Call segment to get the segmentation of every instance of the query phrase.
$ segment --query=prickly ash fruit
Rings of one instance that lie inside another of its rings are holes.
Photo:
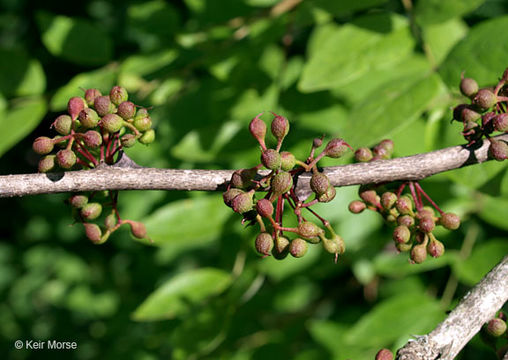
[[[345,154],[350,147],[349,146],[343,139],[335,138],[331,140],[330,140],[325,149],[324,150],[325,155],[332,158],[339,158]]]
[[[93,106],[96,98],[102,95],[100,91],[97,89],[86,89],[84,97],[86,102],[88,106]]]
[[[126,120],[131,119],[135,116],[136,110],[135,104],[129,101],[125,101],[121,103],[120,103],[117,110],[117,114],[121,117]]]
[[[102,206],[101,204],[96,202],[91,202],[93,203],[89,203],[82,207],[80,213],[84,220],[93,220],[100,216],[100,215],[102,211]]]
[[[364,190],[360,192],[360,198],[367,203],[372,205],[377,206],[377,204],[379,204],[380,199],[375,190]]]
[[[74,121],[78,116],[81,111],[85,108],[86,104],[84,99],[80,97],[73,97],[71,98],[70,98],[67,105],[67,109],[69,114]]]
[[[393,360],[393,355],[391,351],[387,349],[380,349],[376,355],[375,360]]]
[[[55,160],[56,156],[54,155],[47,155],[40,160],[38,164],[38,171],[41,173],[45,173],[51,171],[55,166]]]
[[[295,156],[291,153],[287,151],[284,151],[280,153],[281,159],[281,169],[284,171],[289,171],[293,169],[296,163],[296,161]]]
[[[444,245],[438,240],[436,239],[431,239],[427,246],[427,250],[428,254],[435,258],[439,257],[443,255],[445,251]]]
[[[490,320],[487,324],[486,329],[489,335],[496,337],[502,336],[506,331],[507,330],[507,326],[506,322],[499,318],[495,318]]]
[[[55,120],[53,124],[54,127],[57,132],[61,135],[67,135],[70,133],[72,126],[72,120],[70,116],[68,115],[59,115]]]
[[[402,215],[397,217],[397,223],[400,225],[404,225],[408,227],[414,226],[415,222],[415,218],[409,215]]]
[[[394,229],[393,234],[393,240],[397,243],[408,243],[410,239],[411,235],[411,233],[408,227],[404,225],[399,225]]]
[[[330,183],[328,177],[324,174],[319,172],[315,172],[312,176],[310,182],[310,186],[311,188],[318,196],[324,194],[327,190],[330,185]]]
[[[102,117],[100,124],[103,129],[110,133],[114,133],[119,131],[123,126],[123,122],[124,120],[119,116],[115,114],[106,114],[106,115]]]
[[[128,148],[133,146],[136,142],[136,138],[134,134],[124,134],[120,139],[120,140],[122,147]]]
[[[105,218],[104,222],[107,229],[111,229],[115,227],[117,223],[117,218],[114,213],[111,213]]]
[[[274,211],[273,204],[267,199],[261,199],[257,201],[256,205],[256,209],[259,215],[263,217],[267,218],[271,217]]]
[[[232,207],[232,202],[235,197],[240,194],[243,194],[244,192],[243,190],[235,188],[232,188],[223,193],[223,198],[224,202],[227,206]]]
[[[147,145],[151,143],[155,140],[155,132],[153,129],[149,129],[139,138],[139,142],[145,145]]]
[[[419,219],[418,228],[422,231],[426,233],[429,233],[433,231],[435,227],[435,223],[433,219],[432,218],[428,216],[425,216]]]
[[[89,130],[83,134],[83,140],[86,146],[90,147],[91,148],[95,148],[99,147],[102,143],[102,137],[100,133],[96,131],[92,130]]]
[[[232,186],[236,188],[245,189],[251,186],[252,185],[252,181],[254,178],[257,172],[255,168],[250,168],[252,169],[240,169],[235,171],[232,176],[230,182]]]
[[[231,202],[231,206],[234,211],[238,213],[244,213],[249,211],[252,210],[253,206],[253,198],[252,200],[253,194],[250,192],[246,193],[243,193],[236,196],[235,196]]]
[[[508,130],[508,113],[503,113],[496,115],[496,116],[493,121],[494,129],[497,131],[503,132],[507,132]]]
[[[151,117],[148,114],[147,116],[139,117],[135,116],[137,117],[135,118],[133,124],[136,128],[138,130],[142,132],[146,131],[150,129],[152,125]]]
[[[72,206],[79,209],[83,208],[88,202],[88,197],[84,195],[81,195],[77,194],[70,197],[69,201],[71,205]]]
[[[372,160],[373,156],[372,152],[369,148],[363,147],[361,147],[356,150],[354,154],[355,160],[361,162],[367,162],[371,160]]]
[[[304,239],[308,239],[309,240],[314,238],[318,236],[323,233],[323,230],[319,228],[316,224],[313,223],[308,221],[303,221],[305,222],[300,223],[297,228],[297,234]]]
[[[460,115],[460,119],[464,122],[471,122],[469,121],[475,122],[481,118],[481,114],[468,107],[464,107],[466,108],[463,108]]]
[[[323,242],[323,246],[327,252],[334,254],[343,254],[345,251],[345,244],[343,240],[339,235],[335,235],[332,239],[324,239]]]
[[[392,208],[395,204],[397,200],[397,197],[395,193],[391,192],[384,192],[381,196],[381,204],[384,209],[388,210]]]
[[[82,126],[89,129],[95,128],[98,124],[100,120],[100,118],[96,111],[90,108],[87,108],[82,110],[79,114],[79,120]]]
[[[262,120],[258,117],[262,115],[262,113],[261,113],[256,116],[256,117],[252,119],[249,125],[249,130],[252,136],[259,142],[263,144],[264,144],[264,141],[266,134],[267,127],[263,120]]]
[[[410,215],[412,212],[412,201],[409,197],[404,195],[399,198],[396,202],[395,206],[396,206],[398,212],[402,215]]]
[[[269,233],[263,232],[257,235],[255,242],[255,247],[258,252],[259,253],[266,256],[271,252],[274,246],[274,242],[272,237]]]
[[[262,153],[261,157],[261,161],[266,168],[272,170],[276,170],[280,169],[281,165],[281,158],[280,153],[273,149],[268,149]]]
[[[462,78],[461,82],[460,83],[460,90],[463,95],[470,98],[474,96],[478,91],[479,88],[477,83],[474,79],[468,78]]]
[[[289,252],[293,257],[298,258],[303,257],[306,253],[308,249],[308,245],[306,241],[300,238],[294,238],[289,245]]]
[[[271,127],[272,134],[279,140],[281,140],[288,134],[289,130],[289,124],[288,120],[284,117],[276,114],[274,114],[274,119],[272,120]]]
[[[52,139],[51,139],[47,137],[37,137],[33,143],[32,147],[34,151],[38,154],[43,155],[50,153],[53,149],[54,147]]]
[[[502,161],[508,158],[508,144],[501,140],[490,139],[490,143],[489,152],[492,157],[493,158],[498,161]]]
[[[289,246],[290,242],[289,241],[286,237],[280,236],[275,240],[275,242],[274,246],[272,250],[272,254],[276,259],[280,260],[286,257],[289,251]]]
[[[132,235],[137,238],[140,239],[142,239],[146,237],[147,233],[145,225],[143,223],[134,221],[130,221],[129,223],[131,230]]]
[[[415,245],[411,250],[410,257],[413,262],[419,264],[425,261],[427,254],[427,250],[425,244],[418,244],[420,245]]]
[[[384,159],[389,159],[391,156],[393,152],[394,148],[394,144],[392,140],[388,139],[383,139],[379,144],[374,147],[373,152],[376,157]]]
[[[94,107],[97,112],[100,116],[103,116],[114,111],[115,107],[111,100],[109,96],[100,96],[96,98],[95,97],[94,106]]]
[[[126,89],[120,86],[114,86],[111,90],[109,95],[111,100],[113,104],[117,105],[117,106],[123,102],[127,101],[128,97],[128,94]]]
[[[89,239],[94,243],[99,243],[101,242],[102,232],[99,226],[95,224],[89,223],[84,223],[85,231],[85,233],[88,239]]]
[[[452,230],[457,230],[460,225],[460,220],[459,216],[453,213],[444,213],[439,219],[439,223],[444,227],[447,229]]]
[[[336,189],[331,184],[327,189],[325,193],[320,195],[317,197],[319,202],[321,202],[326,203],[331,201],[335,198],[336,194]]]
[[[363,201],[355,200],[353,201],[351,201],[348,208],[351,213],[358,214],[362,212],[366,209],[366,205]]]
[[[56,159],[59,166],[64,169],[69,169],[73,167],[77,160],[75,153],[72,150],[68,149],[65,149],[58,151],[56,155]]]
[[[316,148],[320,148],[318,147],[322,146],[323,141],[322,138],[314,138],[313,141],[313,147]]]
[[[497,103],[497,99],[496,95],[492,92],[492,90],[484,88],[485,89],[480,89],[474,97],[473,99],[473,103],[481,108],[481,109],[486,110],[490,108],[496,104]]]
[[[271,185],[272,193],[277,196],[281,195],[287,192],[292,188],[293,184],[293,180],[291,174],[287,172],[280,172],[274,176],[271,182]]]

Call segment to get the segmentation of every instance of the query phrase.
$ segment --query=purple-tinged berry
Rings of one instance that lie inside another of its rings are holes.
[[[101,242],[102,234],[102,232],[100,228],[97,224],[87,223],[83,223],[85,230],[86,237],[94,243],[97,244]]]
[[[258,234],[255,241],[255,247],[258,253],[262,254],[260,255],[268,256],[274,247],[274,242],[272,237],[269,233],[263,232],[259,234]]]
[[[460,118],[463,122],[474,122],[478,121],[481,117],[481,114],[472,109],[468,107],[464,107],[462,110]]]
[[[479,88],[478,84],[477,83],[474,79],[470,78],[462,78],[461,82],[460,83],[460,90],[463,95],[467,97],[472,98],[478,92]]]
[[[411,198],[405,195],[403,196],[402,196],[396,201],[395,205],[398,212],[402,215],[412,215],[413,204]]]
[[[143,239],[146,238],[147,232],[145,225],[143,223],[135,221],[129,221],[130,229],[131,227],[131,232],[133,236],[139,239]]]
[[[351,213],[358,214],[362,212],[366,209],[366,205],[363,201],[355,200],[353,201],[351,201],[348,207],[348,208]]]
[[[251,210],[252,210],[253,206],[253,193],[249,192],[248,193],[244,193],[240,194],[233,198],[231,202],[231,206],[234,211],[238,213],[242,214]]]
[[[391,156],[393,152],[394,148],[394,144],[392,140],[388,139],[383,139],[379,144],[374,147],[373,152],[375,157],[378,158],[385,159],[389,159]]]
[[[331,201],[335,198],[336,194],[336,189],[331,184],[327,189],[325,193],[320,195],[317,197],[319,202],[326,203]]]
[[[117,114],[121,117],[126,120],[134,118],[136,111],[136,109],[135,104],[129,101],[124,101],[118,105]]]
[[[53,150],[54,146],[53,140],[47,137],[39,137],[37,138],[36,138],[32,145],[33,150],[38,154],[43,155],[48,154]]]
[[[67,135],[71,132],[72,124],[72,118],[68,115],[61,115],[57,117],[53,123],[53,126],[57,132],[61,135]]]
[[[324,231],[315,224],[309,221],[305,221],[301,223],[300,223],[297,228],[297,234],[304,239],[309,240],[319,236]]]
[[[289,247],[289,252],[293,257],[298,258],[303,257],[306,253],[308,249],[308,245],[306,241],[300,238],[295,238],[290,242]]]
[[[249,130],[252,136],[261,144],[265,144],[265,139],[267,127],[263,120],[262,120],[258,117],[262,115],[262,112],[252,119],[249,125]]]
[[[257,201],[256,205],[256,209],[259,215],[265,218],[267,218],[271,217],[274,211],[273,204],[267,199],[261,199]]]
[[[255,177],[258,171],[254,168],[250,168],[248,169],[240,169],[235,171],[232,176],[230,182],[233,187],[242,189],[246,189],[253,185],[252,181]]]
[[[80,213],[81,215],[84,220],[93,220],[97,218],[101,215],[102,210],[102,206],[101,204],[96,202],[91,202],[93,203],[89,203],[82,207]]]
[[[499,318],[493,318],[488,322],[486,326],[486,330],[488,334],[494,337],[499,337],[503,335],[506,331],[507,329],[507,325],[505,321]]]
[[[139,138],[139,142],[145,145],[147,145],[153,143],[155,139],[155,132],[153,129],[149,129]]]
[[[498,161],[502,161],[508,158],[508,144],[505,142],[500,140],[490,139],[490,143],[489,152],[492,158],[493,158]]]
[[[90,129],[95,128],[98,124],[100,120],[100,118],[96,111],[90,108],[87,108],[82,110],[79,114],[79,120],[81,124],[84,128]]]
[[[111,90],[109,95],[111,100],[113,104],[117,105],[117,106],[123,102],[127,101],[128,97],[128,93],[126,89],[124,87],[118,86],[114,86]]]
[[[434,238],[432,238],[428,244],[427,247],[427,251],[429,255],[435,258],[442,256],[444,254],[445,250],[443,243],[438,240]]]
[[[311,178],[310,182],[310,186],[313,192],[315,192],[318,196],[324,194],[327,190],[330,185],[330,182],[328,178],[325,174],[318,172],[314,172],[314,173]]]
[[[362,189],[359,194],[360,198],[365,202],[371,205],[376,206],[380,203],[380,198],[377,194],[375,190],[368,189],[364,190]]]
[[[291,153],[287,151],[284,151],[280,153],[281,161],[281,169],[284,171],[289,171],[293,169],[296,163],[296,161],[295,156]]]
[[[100,116],[104,116],[107,114],[113,113],[115,109],[115,105],[111,102],[111,100],[109,96],[100,96],[95,99],[94,106],[95,109]]]
[[[133,134],[124,134],[120,139],[120,140],[122,147],[127,148],[134,146],[136,142],[136,136]]]
[[[322,146],[323,142],[322,138],[314,138],[313,141],[313,148],[320,148],[318,147]]]
[[[507,132],[508,130],[508,113],[501,113],[496,115],[493,121],[494,130],[502,132]]]
[[[110,133],[114,133],[119,131],[123,126],[123,124],[124,120],[119,116],[115,114],[107,114],[102,117],[100,124],[102,128],[106,131]]]
[[[326,146],[323,152],[324,152],[326,156],[333,158],[339,158],[345,154],[351,147],[342,139],[337,138],[333,138],[335,139],[330,140]]]
[[[485,88],[484,89],[480,89],[474,97],[473,100],[473,104],[474,104],[481,108],[481,109],[486,110],[494,106],[497,102],[497,98],[495,94],[494,94],[492,90]]]
[[[272,170],[276,170],[280,169],[282,160],[280,154],[276,150],[272,149],[267,149],[262,153],[261,157],[261,161],[266,168]]]
[[[72,168],[75,164],[77,160],[75,153],[72,150],[68,149],[64,149],[57,152],[56,157],[57,163],[60,167],[64,169],[68,169]]]
[[[403,225],[409,228],[415,225],[415,220],[413,216],[409,215],[402,215],[397,217],[397,224],[399,225]]]
[[[293,184],[293,179],[290,173],[286,172],[280,172],[274,176],[271,182],[271,187],[272,193],[276,196],[282,195],[283,194],[287,192],[292,188]]]
[[[85,100],[83,98],[79,97],[72,97],[68,102],[67,106],[67,110],[72,119],[73,120],[78,119],[77,118],[79,114],[86,106]]]
[[[378,351],[376,355],[375,360],[393,360],[393,354],[390,350],[386,349],[382,349]]]
[[[232,202],[233,200],[237,195],[245,193],[243,190],[235,188],[232,188],[223,193],[223,198],[224,202],[228,207],[232,207]]]
[[[429,233],[433,231],[435,227],[435,223],[432,217],[426,216],[419,218],[418,228],[423,232],[428,233]]]
[[[397,243],[408,243],[410,239],[411,235],[411,233],[408,227],[404,225],[399,225],[394,229],[393,234],[393,240]]]
[[[372,152],[369,148],[365,147],[361,147],[356,150],[354,154],[355,160],[359,162],[367,162],[371,160],[372,160],[373,156]]]
[[[84,97],[86,102],[88,106],[94,106],[95,99],[103,94],[97,89],[86,89]]]
[[[288,134],[289,130],[289,124],[288,120],[284,117],[276,114],[274,114],[274,119],[272,120],[271,127],[271,131],[275,138],[276,138],[280,141]]]
[[[72,207],[80,209],[87,205],[88,201],[88,197],[84,195],[77,194],[70,197],[69,202],[70,203]]]
[[[397,200],[397,196],[395,193],[391,192],[384,192],[381,196],[381,203],[382,207],[386,210],[389,210],[394,207],[395,204]]]
[[[441,225],[447,229],[451,230],[455,230],[459,228],[460,224],[460,220],[459,216],[453,213],[445,213],[441,215],[441,218],[439,218],[439,224]]]
[[[102,143],[102,137],[100,133],[94,130],[89,130],[83,134],[83,140],[86,146],[91,148],[95,148],[99,147]]]
[[[56,156],[54,155],[47,155],[40,160],[38,164],[38,171],[41,173],[45,173],[50,171],[54,169],[55,165],[55,160]]]

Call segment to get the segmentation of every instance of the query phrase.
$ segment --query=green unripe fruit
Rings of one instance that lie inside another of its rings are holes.
[[[339,235],[335,235],[332,239],[324,239],[323,242],[323,246],[328,253],[342,255],[345,251],[345,244],[343,240]]]
[[[319,235],[323,233],[323,230],[313,223],[308,221],[303,221],[305,222],[300,223],[297,228],[297,234],[304,239],[305,239],[309,240],[319,236]]]
[[[133,134],[124,134],[120,139],[120,140],[122,147],[128,148],[134,146],[136,142],[136,136]]]
[[[423,232],[428,233],[429,233],[433,231],[435,227],[435,223],[432,217],[426,216],[419,218],[418,228]]]
[[[135,104],[129,101],[124,101],[118,105],[117,114],[121,117],[126,120],[131,119],[135,116],[136,110]]]
[[[479,88],[477,83],[474,79],[468,78],[462,78],[461,82],[460,83],[460,90],[463,95],[470,98],[474,96],[478,91]]]
[[[490,143],[489,152],[492,158],[493,158],[498,161],[502,161],[508,158],[508,144],[503,141],[499,140],[490,139]]]
[[[262,153],[261,157],[261,161],[266,168],[272,170],[276,170],[280,169],[281,165],[281,158],[280,153],[273,149],[268,149]]]
[[[399,225],[394,229],[393,234],[393,240],[397,243],[408,243],[410,239],[411,235],[411,233],[408,227],[404,225]]]
[[[396,243],[396,247],[398,251],[402,252],[406,252],[412,249],[412,245],[409,241],[409,243]]]
[[[492,107],[497,103],[497,99],[496,95],[492,92],[492,90],[484,88],[485,89],[480,89],[474,97],[473,100],[473,104],[477,105],[479,107],[484,110],[486,110]]]
[[[337,138],[333,138],[335,139],[330,140],[324,150],[325,155],[332,158],[339,158],[341,157],[348,151],[349,147],[347,143],[342,139]]]
[[[413,206],[412,201],[410,197],[403,195],[405,196],[402,196],[397,200],[395,205],[398,212],[402,215],[411,215]]]
[[[253,185],[252,181],[255,177],[257,173],[256,169],[255,168],[251,168],[249,169],[240,169],[235,171],[232,175],[230,182],[233,187],[242,189],[246,189],[251,186]]]
[[[427,256],[427,250],[425,245],[423,244],[418,244],[420,245],[416,245],[411,249],[410,256],[411,260],[415,263],[419,264],[424,262]]]
[[[152,121],[151,119],[148,115],[144,117],[139,117],[138,119],[137,115],[133,123],[137,130],[141,132],[142,132],[146,131],[150,129],[152,125]]]
[[[90,129],[95,128],[98,124],[100,120],[100,118],[97,112],[90,108],[87,108],[82,110],[79,114],[79,120],[81,124],[84,128]]]
[[[403,225],[409,228],[410,227],[414,226],[415,222],[414,217],[413,217],[409,215],[402,215],[397,217],[397,222],[399,225]]]
[[[78,195],[74,195],[69,199],[69,203],[70,203],[72,207],[80,209],[87,205],[88,201],[88,197],[84,195],[82,195],[76,194]]]
[[[387,349],[380,349],[376,355],[375,360],[393,360],[393,355],[391,351]]]
[[[101,116],[105,116],[106,114],[113,113],[115,109],[115,105],[111,102],[111,100],[109,96],[99,96],[95,99],[94,103],[94,107],[97,113]]]
[[[246,193],[244,193],[240,194],[233,198],[231,202],[231,206],[234,211],[238,213],[242,214],[251,210],[252,210],[253,206],[253,194],[250,192]]]
[[[428,254],[435,258],[442,256],[444,254],[445,250],[443,243],[436,239],[431,239],[427,246],[427,250]]]
[[[275,116],[271,124],[271,131],[275,138],[279,140],[281,140],[288,134],[289,130],[289,124],[288,120],[284,117],[276,114],[274,114]]]
[[[128,97],[128,95],[127,91],[124,87],[118,86],[114,86],[111,90],[109,95],[112,103],[118,106],[120,104],[123,102],[127,101]]]
[[[148,145],[154,142],[155,138],[155,132],[153,129],[149,129],[139,138],[139,142],[145,145]]]
[[[486,330],[488,334],[494,337],[499,337],[503,335],[506,331],[507,329],[507,325],[505,321],[499,318],[495,318],[493,319],[492,319],[487,323]]]
[[[459,216],[453,213],[444,213],[439,220],[439,224],[446,228],[447,229],[451,230],[455,230],[459,228],[460,224],[460,220]]]
[[[354,214],[358,214],[362,212],[366,209],[366,205],[364,202],[357,200],[353,200],[355,201],[351,201],[348,207],[349,211]]]
[[[117,218],[113,212],[106,217],[104,222],[107,229],[111,229],[115,227],[117,223]]]
[[[244,192],[245,191],[236,188],[232,188],[223,193],[223,198],[224,202],[227,206],[232,207],[232,202],[235,197],[240,194],[243,194]]]
[[[102,137],[100,133],[91,129],[83,134],[83,140],[85,144],[85,145],[91,148],[95,148],[99,147],[102,143]]]
[[[381,203],[382,207],[386,210],[390,210],[395,204],[397,200],[397,196],[395,193],[391,192],[384,192],[381,196]]]
[[[327,190],[330,185],[330,183],[328,177],[324,174],[319,172],[315,172],[312,176],[310,182],[310,186],[313,192],[315,192],[318,196],[324,194]]]
[[[146,237],[147,233],[147,231],[145,226],[143,223],[134,221],[130,221],[129,223],[131,230],[132,235],[137,238],[139,239],[143,239]]]
[[[36,138],[32,145],[33,150],[38,154],[43,155],[50,153],[53,149],[54,147],[53,140],[47,137],[39,137],[37,138]]]
[[[319,202],[326,203],[331,201],[335,198],[336,194],[336,190],[331,184],[327,189],[325,193],[320,195],[317,197]]]
[[[64,169],[68,169],[72,168],[75,164],[77,160],[75,153],[72,150],[68,149],[64,149],[57,152],[56,157],[57,163],[60,167]]]
[[[106,131],[110,133],[114,133],[119,131],[123,126],[123,124],[124,120],[119,116],[115,114],[106,114],[106,115],[102,117],[102,119],[100,123],[102,128]]]
[[[84,223],[85,231],[87,238],[96,244],[101,243],[102,233],[102,232],[99,226],[95,224],[89,223]]]
[[[94,102],[96,98],[102,95],[100,91],[97,89],[86,89],[84,97],[85,97],[85,101],[88,106],[94,106]]]
[[[281,159],[281,169],[284,171],[289,171],[293,169],[296,164],[296,160],[295,156],[291,153],[286,151],[284,151],[280,153]]]
[[[266,132],[267,127],[263,120],[262,120],[258,117],[262,114],[258,114],[255,118],[252,119],[249,125],[249,131],[251,134],[258,142],[263,143],[265,138]]]
[[[503,132],[507,132],[508,130],[508,113],[502,113],[496,115],[493,121],[494,129],[497,131]]]
[[[267,218],[271,217],[274,211],[273,204],[267,199],[261,199],[257,201],[256,205],[256,209],[259,215],[263,217]]]
[[[101,215],[102,210],[102,206],[101,204],[96,202],[86,204],[83,208],[82,206],[80,213],[83,219],[86,220],[93,220],[97,218]]]
[[[274,246],[272,250],[272,255],[273,255],[275,259],[279,260],[283,259],[288,255],[289,251],[289,246],[290,242],[289,241],[286,237],[280,236],[275,240]]]
[[[277,196],[281,195],[287,192],[292,188],[293,184],[293,180],[291,174],[287,172],[280,172],[274,176],[271,182],[271,185],[272,193]]]
[[[73,121],[74,120],[78,117],[78,116],[81,111],[85,108],[86,104],[84,99],[80,97],[73,97],[69,99],[67,106],[67,110]]]
[[[295,238],[290,242],[289,247],[289,252],[293,257],[298,258],[303,257],[306,253],[308,249],[308,245],[306,241],[300,238]]]
[[[274,242],[272,236],[265,232],[263,232],[257,235],[255,242],[255,247],[258,253],[262,254],[263,255],[268,256],[269,254],[272,250],[274,246]]]
[[[72,118],[68,115],[59,115],[55,120],[53,124],[54,127],[57,132],[61,135],[67,135],[70,133],[72,126]]]
[[[38,171],[41,173],[45,173],[51,171],[55,166],[55,160],[56,156],[54,155],[47,155],[40,160],[38,164]]]
[[[371,160],[372,160],[373,156],[372,152],[369,148],[363,147],[361,147],[356,150],[354,154],[355,160],[359,162],[367,162]]]

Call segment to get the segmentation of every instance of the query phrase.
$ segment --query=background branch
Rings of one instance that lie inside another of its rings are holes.
[[[115,166],[100,166],[96,169],[59,173],[8,175],[0,176],[0,197],[22,196],[49,193],[93,191],[106,190],[196,190],[209,191],[222,190],[231,176],[233,170],[191,170],[144,168],[123,157]],[[438,173],[490,160],[488,154],[489,142],[485,141],[476,147],[457,146],[412,156],[372,162],[352,164],[325,168],[324,171],[333,185],[337,187],[350,185],[389,182],[399,180],[419,180]],[[311,173],[299,175],[296,190],[298,196],[303,199],[311,194],[309,183]],[[496,139],[508,141],[508,134],[496,136]]]
[[[411,340],[397,352],[397,360],[430,360],[439,359],[450,360],[455,358],[461,350],[486,322],[493,318],[497,312],[508,299],[508,255],[484,277],[470,292],[465,295],[457,307],[451,312],[447,318],[430,333],[424,336],[418,336],[415,340]]]

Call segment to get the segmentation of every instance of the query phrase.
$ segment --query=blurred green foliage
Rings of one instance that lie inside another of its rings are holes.
[[[292,129],[286,141],[296,156],[304,157],[314,136],[342,136],[354,146],[369,146],[387,136],[395,140],[397,157],[462,143],[459,124],[450,124],[452,106],[462,101],[457,88],[461,71],[478,80],[481,86],[493,85],[508,64],[508,6],[503,0],[416,0],[409,10],[396,0],[307,0],[281,12],[277,0],[265,0],[85,1],[81,2],[0,0],[0,164],[1,174],[35,172],[37,157],[31,151],[31,140],[47,132],[52,120],[65,108],[68,97],[84,94],[82,88],[96,87],[105,92],[115,83],[126,87],[137,103],[151,107],[159,141],[151,146],[129,148],[129,155],[144,166],[182,168],[236,168],[256,165],[259,154],[245,126],[258,112],[271,110],[289,117]],[[254,230],[242,228],[239,218],[222,205],[219,194],[152,192],[128,192],[119,197],[122,215],[146,222],[154,244],[133,241],[126,231],[114,235],[103,247],[87,243],[80,227],[74,227],[64,195],[45,195],[16,199],[2,199],[0,258],[0,351],[3,359],[63,358],[68,359],[281,359],[371,359],[380,347],[398,348],[412,335],[428,332],[483,274],[507,252],[508,174],[505,163],[489,163],[442,174],[422,182],[425,188],[445,210],[458,212],[464,220],[460,231],[436,233],[448,248],[445,256],[418,266],[392,251],[390,230],[373,214],[351,215],[345,209],[356,194],[356,187],[338,189],[337,199],[319,209],[346,240],[347,251],[337,264],[316,246],[302,259],[260,259],[253,251]],[[13,349],[15,339],[77,341],[78,350],[63,352]],[[494,353],[475,338],[458,358],[462,359],[494,359]]]

